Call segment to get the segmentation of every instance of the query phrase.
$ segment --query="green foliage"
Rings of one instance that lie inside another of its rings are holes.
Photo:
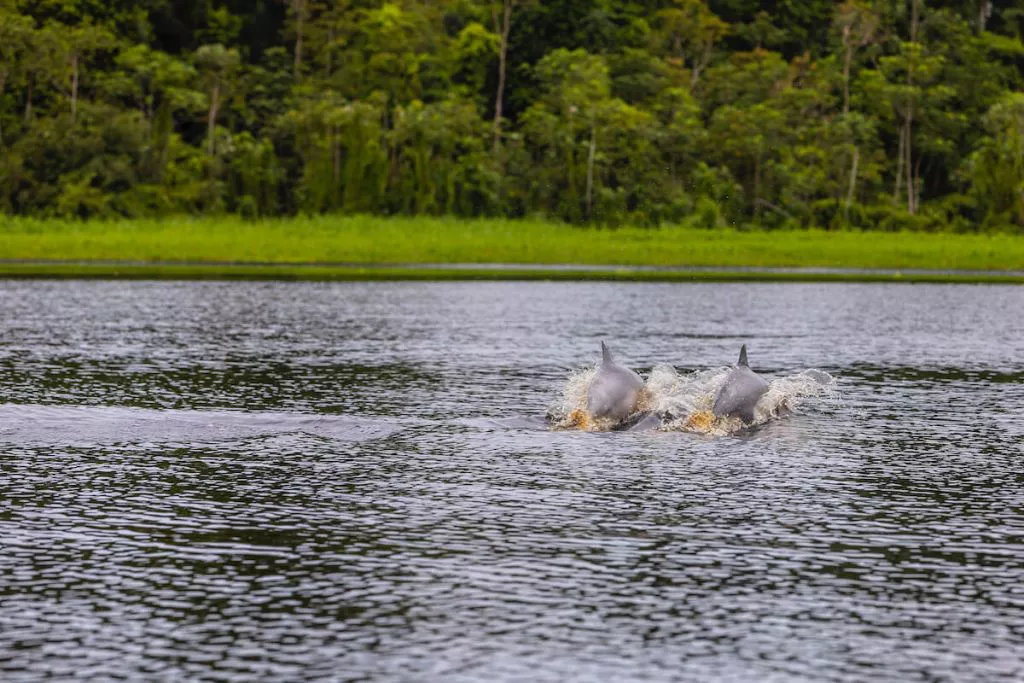
[[[985,117],[985,127],[987,134],[967,161],[965,170],[971,196],[980,210],[980,218],[987,225],[997,225],[1013,224],[1019,229],[1024,229],[1024,93],[1010,93],[991,108]]]
[[[235,213],[251,221],[283,214],[339,213],[480,216],[543,216],[573,223],[658,225],[675,223],[715,230],[736,226],[910,230],[1024,229],[1024,102],[1024,14],[1010,6],[979,14],[978,3],[803,0],[780,4],[750,0],[660,0],[620,4],[605,0],[469,0],[411,3],[398,0],[168,3],[82,0],[0,0],[0,212],[69,218],[156,216],[171,213]]]

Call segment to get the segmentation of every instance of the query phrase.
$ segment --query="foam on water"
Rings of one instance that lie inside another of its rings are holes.
[[[712,435],[726,435],[747,427],[737,418],[716,418],[711,412],[714,399],[730,371],[731,367],[720,367],[681,374],[670,365],[658,365],[652,369],[645,383],[645,389],[637,413],[655,412],[661,419],[660,430],[696,432]],[[760,426],[784,414],[797,411],[810,400],[815,399],[832,402],[838,399],[835,378],[822,370],[808,369],[792,375],[768,379],[769,389],[755,407],[753,426]],[[586,412],[587,392],[597,370],[590,366],[573,372],[567,380],[560,394],[553,401],[548,411],[548,418],[554,429],[580,429],[588,431],[608,431],[621,425],[607,420],[595,420]]]

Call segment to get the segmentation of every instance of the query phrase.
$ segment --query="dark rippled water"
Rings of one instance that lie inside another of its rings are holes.
[[[1024,679],[1024,287],[920,285],[423,283],[357,284],[10,282],[0,286],[0,677],[6,682],[52,676],[78,678],[292,680],[630,680],[987,681]],[[549,432],[542,418],[571,371],[595,360],[601,337],[642,374],[664,362],[684,372],[728,364],[746,341],[752,364],[770,378],[816,367],[837,377],[839,396],[742,435]]]

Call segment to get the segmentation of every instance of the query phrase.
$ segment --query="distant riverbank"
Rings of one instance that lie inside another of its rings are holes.
[[[797,231],[748,231],[677,228],[585,228],[535,221],[380,218],[356,216],[301,218],[248,222],[233,218],[173,219],[86,223],[0,218],[0,275],[16,277],[97,277],[331,279],[549,279],[857,281],[1024,281],[1024,236],[978,234]]]

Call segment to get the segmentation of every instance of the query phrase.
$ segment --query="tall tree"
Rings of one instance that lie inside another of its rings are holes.
[[[289,12],[293,23],[295,36],[294,49],[294,77],[296,81],[300,79],[303,62],[304,39],[307,21],[310,9],[310,0],[287,0]]]
[[[703,0],[673,0],[672,5],[656,13],[656,43],[667,56],[689,66],[691,88],[696,85],[702,73],[711,61],[713,47],[729,32],[729,25],[714,14]]]
[[[540,0],[492,0],[490,4],[494,34],[498,36],[498,62],[497,85],[494,98],[493,143],[493,151],[496,157],[500,146],[504,113],[504,101],[507,76],[509,47],[511,31],[515,10],[527,4],[537,4]]]
[[[850,91],[851,67],[854,55],[857,50],[872,43],[879,28],[879,18],[870,6],[858,0],[847,0],[837,7],[834,14],[833,25],[839,35],[843,53],[843,113],[848,114],[850,110]]]
[[[916,214],[919,204],[920,155],[914,156],[914,129],[916,119],[949,97],[949,89],[935,82],[941,73],[944,59],[939,55],[927,55],[922,44],[915,42],[901,43],[901,54],[880,58],[880,66],[887,79],[882,94],[891,105],[900,122],[898,153],[893,195],[894,199],[898,199],[903,177],[906,177],[906,199],[907,211],[911,214]]]
[[[212,158],[215,154],[215,132],[217,119],[226,90],[240,63],[238,52],[232,48],[225,48],[222,44],[203,45],[196,52],[193,59],[203,76],[209,92],[207,121],[208,125],[207,142],[207,152]]]
[[[49,29],[53,34],[66,61],[70,80],[68,91],[72,124],[77,116],[80,80],[84,62],[95,52],[110,46],[114,43],[114,37],[106,27],[95,25],[87,20],[77,26],[66,26],[58,24],[50,24]]]
[[[1010,93],[991,108],[983,120],[987,135],[981,139],[974,153],[969,158],[965,169],[972,197],[981,209],[982,219],[989,224],[1004,222],[1013,223],[1019,228],[1024,228],[1024,93]]]
[[[14,78],[33,42],[34,29],[30,19],[15,12],[10,8],[0,7],[0,145],[3,145],[3,104],[7,86]]]

